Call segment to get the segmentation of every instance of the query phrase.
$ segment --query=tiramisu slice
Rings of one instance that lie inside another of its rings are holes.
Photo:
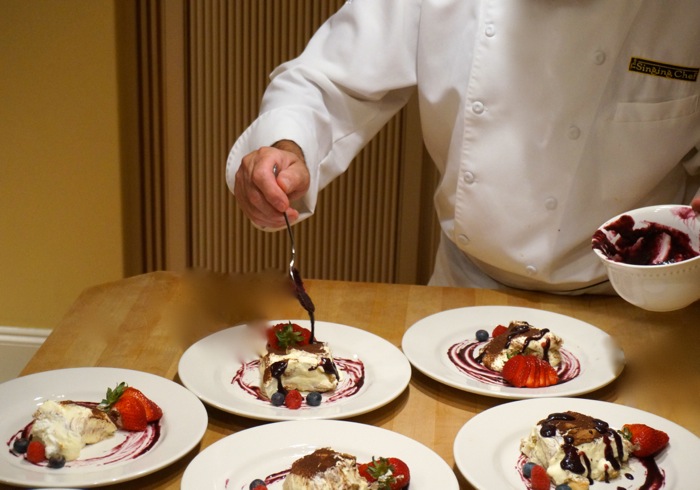
[[[350,455],[337,452],[329,448],[321,448],[293,462],[290,472],[283,482],[283,490],[367,490],[371,488],[365,479],[360,476],[355,457]]]
[[[493,371],[502,372],[504,364],[511,358],[519,354],[535,356],[547,361],[553,367],[558,366],[561,361],[560,348],[562,342],[561,338],[546,329],[539,329],[524,321],[512,321],[504,332],[493,337],[482,349],[478,357],[484,366]]]

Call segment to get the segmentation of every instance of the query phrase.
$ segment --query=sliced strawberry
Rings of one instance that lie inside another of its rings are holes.
[[[633,443],[636,448],[632,455],[639,457],[644,457],[653,455],[665,448],[669,441],[669,435],[662,431],[648,426],[644,424],[624,424],[622,430],[623,435]]]
[[[498,325],[493,329],[492,333],[492,337],[496,337],[506,332],[507,331],[507,327],[503,325]]]
[[[536,465],[532,467],[530,479],[532,490],[550,490],[550,480],[548,476],[545,468],[539,465]]]
[[[398,490],[406,488],[409,484],[410,480],[410,471],[405,462],[398,458],[393,457],[387,458],[382,457],[378,458],[373,458],[371,463],[358,464],[358,469],[361,476],[369,483],[376,483],[376,488],[383,490]]]
[[[162,409],[153,401],[136,388],[131,387],[127,387],[121,396],[122,398],[127,397],[132,397],[140,401],[143,405],[145,409],[147,422],[154,422],[160,420],[162,417]]]
[[[542,386],[550,386],[559,383],[559,376],[555,368],[545,361],[542,361],[543,365],[542,370],[544,371],[545,377]]]
[[[516,355],[507,361],[504,366],[502,372],[504,379],[513,386],[520,387],[536,388],[549,386],[558,383],[558,376],[555,369],[547,362],[534,356]]]
[[[145,409],[143,403],[139,400],[133,397],[120,397],[118,401],[112,406],[112,412],[115,416],[117,426],[123,430],[134,431],[142,431],[146,429],[148,422]]]
[[[267,333],[267,339],[269,348],[275,350],[283,350],[290,347],[305,345],[310,344],[311,331],[299,325],[289,322],[287,323],[281,323],[268,328]]]
[[[526,380],[524,384],[525,387],[539,387],[539,379],[540,367],[538,363],[536,362],[536,358],[532,356],[525,356],[525,361],[528,368],[528,375]]]
[[[523,387],[528,374],[528,368],[526,364],[525,356],[518,355],[509,359],[504,365],[502,372],[504,379],[510,384],[516,387]]]
[[[27,448],[26,455],[26,459],[31,462],[35,464],[39,464],[46,460],[45,447],[43,443],[37,440],[32,440],[29,444]]]

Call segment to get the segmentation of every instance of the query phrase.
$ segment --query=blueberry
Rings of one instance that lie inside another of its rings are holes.
[[[249,489],[249,490],[253,490],[260,486],[265,486],[266,484],[263,480],[259,479],[256,479],[250,484]]]
[[[48,466],[51,468],[57,469],[62,468],[65,464],[65,460],[64,456],[60,455],[56,455],[58,456],[51,456],[48,461]]]
[[[19,454],[22,454],[26,453],[29,444],[29,440],[26,438],[17,438],[13,443],[13,450]]]
[[[273,406],[280,406],[284,404],[285,398],[285,394],[280,391],[278,391],[273,394],[270,400]]]
[[[567,484],[560,484],[555,487],[555,490],[572,490],[570,486]]]
[[[309,406],[318,406],[321,404],[322,400],[322,395],[318,392],[313,391],[309,393],[306,398],[306,401]]]
[[[476,339],[481,342],[486,341],[488,340],[490,336],[489,332],[483,329],[481,329],[476,332]]]
[[[523,469],[523,476],[527,478],[530,478],[532,469],[535,465],[535,463],[529,462],[524,464]]]

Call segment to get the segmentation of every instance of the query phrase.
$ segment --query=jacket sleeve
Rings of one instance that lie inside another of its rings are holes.
[[[294,204],[304,219],[313,213],[319,191],[347,169],[351,161],[362,148],[408,100],[416,83],[416,55],[420,2],[416,0],[355,0],[347,2],[318,29],[301,55],[274,70],[262,101],[260,114],[233,145],[227,161],[226,178],[229,188],[233,193],[234,177],[244,156],[262,146],[268,146],[281,139],[293,140],[302,148],[311,176],[310,190],[301,201]]]

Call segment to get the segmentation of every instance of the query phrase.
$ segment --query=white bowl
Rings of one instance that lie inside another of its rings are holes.
[[[678,244],[682,238],[687,237],[688,241],[685,245],[691,253],[700,254],[700,216],[695,214],[690,206],[672,205],[660,205],[642,208],[627,212],[614,217],[602,225],[593,237],[593,249],[605,266],[612,285],[619,295],[627,301],[646,310],[657,311],[670,311],[683,308],[700,299],[700,255],[671,263],[663,263],[666,249],[653,240],[665,234],[665,244]],[[633,248],[623,237],[632,235],[641,237]],[[640,244],[655,252],[651,254],[639,254]]]

